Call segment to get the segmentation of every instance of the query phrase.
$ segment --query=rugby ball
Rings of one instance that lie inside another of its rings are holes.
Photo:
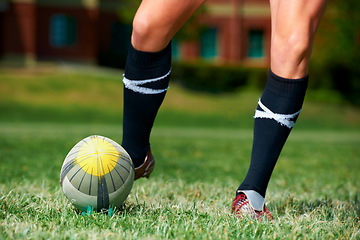
[[[78,142],[70,151],[67,155],[62,166],[60,174],[60,183],[64,194],[74,206],[80,210],[85,211],[90,207],[94,210],[99,211],[106,210],[110,208],[119,207],[124,203],[132,188],[134,180],[134,169],[132,161],[128,153],[116,142],[106,137],[96,135],[92,135]]]

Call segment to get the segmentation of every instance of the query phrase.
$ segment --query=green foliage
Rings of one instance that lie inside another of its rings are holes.
[[[0,69],[0,122],[31,122],[86,123],[97,123],[122,124],[123,86],[121,81],[123,72],[117,70],[103,69],[73,65],[58,67],[40,67],[36,69]],[[267,70],[254,70],[245,69],[245,73],[249,74],[247,78],[240,81],[249,81],[248,85],[240,86],[236,85],[238,89],[230,89],[226,92],[214,87],[213,82],[204,81],[204,86],[195,85],[187,79],[185,83],[180,78],[176,84],[176,67],[174,67],[175,74],[171,77],[170,87],[156,123],[165,126],[181,126],[196,127],[200,121],[203,127],[239,128],[246,129],[252,128],[254,110],[261,92],[254,87],[248,87],[258,81],[259,86],[266,78]],[[358,108],[343,103],[337,92],[321,90],[314,90],[310,89],[298,125],[303,128],[312,129],[334,128],[339,129],[360,129],[360,112]],[[214,69],[205,68],[200,73],[212,78]],[[204,91],[193,91],[183,87],[179,84],[189,84],[193,89],[201,89]],[[222,87],[221,78],[214,78],[215,83]],[[226,74],[240,70],[234,67],[231,71],[222,71]],[[192,75],[200,72],[190,73],[186,75],[191,79]],[[328,116],[324,122],[323,114]],[[233,76],[228,76],[229,80]]]
[[[358,63],[360,59],[360,2],[356,0],[340,1],[342,0],[336,0],[334,1],[330,1],[327,9],[325,13],[319,29],[319,38],[316,43],[323,44],[324,47],[319,46],[318,52],[323,54],[316,56],[325,62],[335,62],[353,68],[358,68]]]
[[[311,72],[312,76],[311,87],[333,89],[338,91],[342,94],[344,98],[358,105],[360,104],[360,67],[359,69],[360,55],[360,2],[356,0],[343,1],[339,0],[330,1],[321,23],[319,29],[315,42]]]
[[[118,8],[117,11],[119,19],[119,21],[120,21],[125,24],[131,24],[137,10],[141,2],[141,0],[122,0],[121,3],[121,7]]]
[[[234,91],[242,87],[249,86],[253,86],[263,88],[265,85],[268,70],[264,69],[255,69],[247,68],[237,65],[218,65],[205,62],[198,61],[194,62],[175,62],[173,65],[172,78],[186,87],[202,91],[219,92]]]

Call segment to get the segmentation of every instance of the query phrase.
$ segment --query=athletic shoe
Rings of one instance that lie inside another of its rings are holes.
[[[270,221],[274,219],[268,210],[264,204],[264,206],[262,211],[258,211],[253,208],[249,200],[245,194],[241,192],[238,196],[234,199],[232,207],[232,213],[234,213],[238,218],[242,219],[243,217],[247,217],[247,216],[253,219],[261,220],[266,217]]]
[[[153,170],[155,165],[155,162],[154,157],[151,152],[151,150],[150,148],[143,164],[135,169],[135,176],[134,180],[136,180],[143,177],[148,178]]]

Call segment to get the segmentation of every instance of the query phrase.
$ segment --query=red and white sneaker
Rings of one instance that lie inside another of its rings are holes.
[[[154,157],[151,152],[151,150],[150,148],[145,159],[144,163],[140,166],[134,169],[135,171],[135,176],[134,180],[136,180],[143,177],[148,178],[153,170],[155,165],[155,161]]]
[[[255,210],[253,206],[250,202],[247,196],[244,192],[240,192],[233,201],[232,209],[232,213],[236,216],[241,219],[244,217],[251,217],[249,218],[260,220],[260,221],[264,219],[273,220],[272,216],[266,207],[265,204],[259,204],[262,205],[261,210]]]

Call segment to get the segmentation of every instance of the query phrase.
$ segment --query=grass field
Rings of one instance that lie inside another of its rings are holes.
[[[251,220],[239,220],[231,215],[231,204],[235,190],[245,175],[249,165],[252,137],[252,117],[259,92],[252,90],[241,90],[234,93],[213,95],[188,91],[174,84],[170,89],[153,131],[151,141],[156,160],[156,168],[150,179],[142,179],[136,182],[124,207],[110,216],[100,213],[83,214],[76,211],[63,195],[59,183],[60,169],[65,156],[76,142],[92,134],[104,135],[116,141],[121,142],[121,118],[122,100],[121,73],[114,71],[104,71],[67,67],[50,67],[28,70],[0,69],[0,203],[0,239],[236,239],[242,238],[285,239],[360,239],[360,233],[360,109],[338,103],[331,104],[308,99],[298,123],[288,141],[276,167],[267,192],[267,206],[274,216],[275,221],[259,223]]]

